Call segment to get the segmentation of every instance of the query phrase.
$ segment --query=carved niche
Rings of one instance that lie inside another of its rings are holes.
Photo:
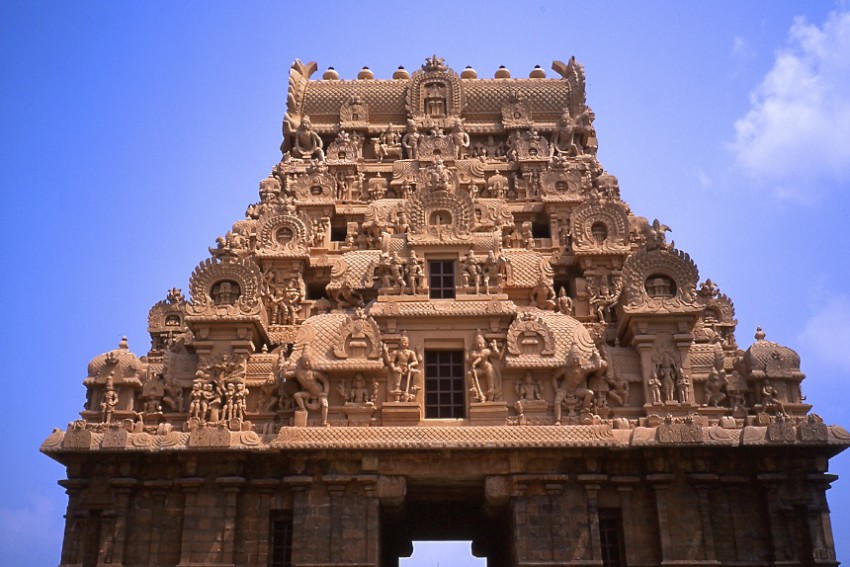
[[[381,355],[381,344],[379,327],[373,318],[365,316],[362,309],[356,309],[353,315],[347,316],[344,322],[339,327],[337,340],[333,346],[334,355],[339,359],[358,358],[378,359]]]
[[[454,117],[458,117],[462,112],[464,104],[463,92],[458,75],[444,64],[444,59],[434,56],[427,59],[425,64],[411,76],[410,82],[407,92],[406,108],[410,116],[419,124],[425,127],[447,128],[452,125]]]
[[[437,158],[446,159],[453,159],[456,154],[457,149],[452,138],[438,129],[431,133],[423,135],[420,139],[417,154],[418,159],[423,160],[433,160]]]
[[[517,129],[530,129],[533,125],[530,108],[527,103],[525,95],[522,92],[511,90],[508,100],[502,104],[501,109],[502,121],[503,125],[506,130]]]
[[[420,191],[413,198],[407,201],[406,209],[410,224],[411,235],[413,239],[431,236],[441,238],[449,237],[465,239],[469,238],[474,222],[474,211],[472,199],[465,192],[453,193],[441,190],[432,192]]]
[[[186,332],[187,328],[184,321],[187,303],[185,297],[179,288],[172,288],[168,293],[166,299],[158,301],[150,310],[148,317],[148,331],[152,339],[152,350],[163,350],[179,335]]]
[[[546,170],[540,173],[541,193],[544,200],[580,200],[592,185],[592,173],[585,163],[571,163],[563,167]]]
[[[263,254],[274,253],[295,254],[300,255],[307,254],[308,233],[305,223],[297,217],[289,214],[269,215],[261,219],[257,232],[257,240],[258,252]]]
[[[670,312],[685,311],[690,312],[698,310],[702,307],[696,302],[696,287],[699,277],[697,267],[688,254],[677,250],[642,250],[627,258],[623,266],[624,296],[625,311],[638,311]]]
[[[304,174],[297,176],[291,185],[297,201],[301,203],[308,202],[333,202],[336,186],[336,182],[332,174],[328,172],[325,168],[318,167],[311,168]]]
[[[475,222],[473,230],[479,232],[498,230],[500,231],[504,227],[514,226],[514,220],[512,212],[506,202],[500,199],[477,199],[474,203],[474,216]]]
[[[538,317],[532,312],[523,312],[515,319],[509,328],[506,339],[507,351],[514,356],[529,355],[544,356],[553,356],[555,352],[555,337],[551,330],[542,318]]]
[[[358,97],[355,96],[348,99],[340,108],[339,114],[340,116],[340,129],[349,129],[366,126],[370,122],[369,113],[369,106]]]
[[[329,144],[326,154],[326,159],[329,163],[338,164],[346,163],[351,164],[356,163],[360,155],[361,148],[354,137],[342,129],[338,134],[334,141]]]
[[[612,201],[605,202],[588,202],[576,209],[570,217],[573,240],[573,248],[576,253],[627,252],[629,247],[629,223],[628,214],[624,206],[618,202]]]
[[[517,160],[549,160],[549,144],[545,137],[539,135],[536,130],[526,130],[513,136],[511,140],[512,148],[512,152]]]
[[[191,301],[187,308],[187,314],[194,316],[233,316],[260,315],[261,305],[259,294],[260,271],[254,260],[237,258],[221,260],[211,258],[204,261],[196,267],[190,278]]]

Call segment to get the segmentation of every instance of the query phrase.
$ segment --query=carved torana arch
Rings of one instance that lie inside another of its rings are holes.
[[[302,220],[292,215],[286,214],[280,214],[265,217],[261,219],[259,228],[257,232],[257,246],[260,251],[280,251],[296,253],[307,253],[307,228]],[[287,240],[283,235],[283,230],[288,230],[292,237]]]
[[[334,354],[338,359],[357,358],[378,359],[381,355],[381,336],[379,327],[373,318],[365,316],[361,310],[357,310],[353,315],[346,317],[345,321],[339,327],[337,339],[333,347]]]
[[[458,75],[444,64],[443,59],[434,56],[428,59],[421,69],[417,71],[412,75],[408,89],[406,104],[408,114],[419,122],[430,124],[440,127],[448,126],[447,119],[460,116],[463,109],[463,90]],[[440,101],[444,104],[444,108],[440,108]]]
[[[698,269],[688,254],[677,250],[668,251],[664,250],[642,250],[629,257],[623,265],[624,297],[627,310],[644,306],[672,311],[698,308],[696,301],[696,285],[699,279]],[[648,278],[668,278],[675,285],[670,297],[651,297],[647,290],[647,282]]]
[[[553,356],[555,352],[555,338],[552,331],[543,319],[535,316],[533,312],[526,312],[517,317],[509,328],[506,340],[508,352],[516,357],[525,354],[536,354],[540,356]],[[529,346],[533,341],[532,352],[528,352]]]
[[[629,245],[629,223],[628,214],[624,206],[618,202],[589,202],[576,209],[571,216],[571,222],[574,248],[577,252],[588,251],[596,252],[610,250],[621,250]],[[605,237],[600,239],[599,226],[605,227]]]
[[[190,279],[190,289],[192,297],[187,310],[189,315],[196,315],[215,314],[222,310],[226,311],[226,315],[254,315],[260,313],[259,283],[261,279],[261,273],[255,262],[249,259],[231,258],[223,261],[213,258],[205,260],[195,268]],[[224,305],[216,304],[213,296],[215,286],[224,282],[235,282],[239,289],[232,292],[239,294],[231,304]]]

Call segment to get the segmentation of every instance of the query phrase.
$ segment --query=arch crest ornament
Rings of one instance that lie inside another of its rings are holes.
[[[457,74],[444,64],[444,59],[435,55],[426,60],[422,67],[412,75],[408,88],[406,103],[406,108],[408,115],[415,119],[417,123],[425,127],[442,128],[450,127],[454,118],[461,115],[464,105],[464,97],[460,79]]]
[[[696,265],[687,253],[675,249],[669,250],[655,249],[657,250],[642,250],[629,257],[623,265],[624,297],[624,307],[627,312],[637,312],[650,311],[664,313],[698,310],[702,308],[696,301],[696,286],[699,280],[699,273]],[[668,294],[651,293],[652,286],[656,285],[656,279],[669,286]]]
[[[543,319],[532,312],[523,312],[513,321],[508,330],[506,339],[507,351],[514,356],[519,356],[525,354],[535,354],[541,356],[555,356],[555,338],[552,331]]]
[[[259,315],[261,311],[259,288],[261,277],[260,269],[253,260],[245,258],[236,258],[221,260],[210,257],[197,266],[190,277],[191,300],[187,307],[187,316],[248,316]],[[225,282],[229,284],[227,293],[229,297],[225,298],[222,286]]]
[[[629,220],[627,211],[621,203],[616,201],[589,202],[577,208],[571,216],[571,224],[573,231],[573,248],[575,252],[580,253],[616,252],[621,253],[628,250],[629,244]]]
[[[424,239],[432,236],[440,239],[453,238],[466,240],[471,237],[474,220],[474,208],[472,200],[468,194],[462,192],[454,193],[441,190],[419,193],[407,203],[407,215],[410,220],[411,240]]]
[[[307,254],[308,232],[305,223],[297,217],[289,214],[268,215],[261,219],[257,234],[257,243],[258,251],[263,253],[278,252],[293,254]]]
[[[333,203],[335,196],[336,182],[332,174],[328,172],[326,168],[322,167],[316,167],[304,174],[299,176],[291,183],[292,191],[295,195],[296,200],[301,203],[308,202],[324,202]]]
[[[379,327],[373,318],[365,315],[362,309],[356,309],[352,315],[347,316],[344,322],[339,326],[337,339],[333,347],[333,353],[338,359],[359,358],[378,359],[381,355],[381,336]]]

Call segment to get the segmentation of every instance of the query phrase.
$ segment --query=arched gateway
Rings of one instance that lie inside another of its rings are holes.
[[[68,509],[61,565],[391,567],[420,539],[465,539],[490,566],[755,565],[836,565],[825,494],[833,477],[825,473],[827,459],[850,444],[848,431],[824,423],[803,400],[799,356],[758,333],[749,349],[738,349],[733,302],[710,280],[701,281],[694,260],[665,240],[666,225],[634,215],[596,158],[597,141],[581,64],[554,62],[555,79],[536,68],[529,79],[511,79],[507,68],[484,80],[468,68],[459,76],[434,55],[412,75],[400,68],[391,79],[340,80],[332,69],[314,81],[315,63],[291,67],[282,160],[260,184],[260,199],[215,245],[189,278],[190,299],[175,288],[149,311],[150,351],[139,359],[125,342],[89,363],[82,417],[50,435],[41,450],[67,466]]]

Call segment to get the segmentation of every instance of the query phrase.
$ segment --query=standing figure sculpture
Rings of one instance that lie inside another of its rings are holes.
[[[587,363],[583,363],[581,355],[577,345],[573,344],[568,354],[565,367],[553,376],[552,382],[555,393],[554,416],[556,425],[560,425],[562,421],[562,405],[568,405],[571,415],[577,406],[580,411],[583,421],[589,421],[591,405],[593,400],[594,392],[587,387],[587,380],[589,375],[604,370],[608,364],[602,359],[596,348]]]
[[[323,373],[313,369],[313,364],[311,356],[305,353],[301,357],[294,370],[285,367],[281,369],[284,374],[284,379],[295,378],[301,389],[293,395],[299,411],[303,411],[321,409],[321,422],[323,426],[327,426],[329,382],[327,376]]]
[[[494,354],[492,347],[497,346],[493,340],[489,348],[484,338],[479,331],[475,338],[475,345],[468,358],[470,367],[469,371],[472,385],[471,389],[477,402],[495,401],[498,396],[497,379],[498,372],[493,363],[493,357],[501,355],[497,349]]]
[[[418,389],[417,383],[419,374],[419,359],[417,353],[409,347],[409,338],[403,333],[400,342],[400,348],[391,354],[385,343],[383,347],[383,358],[389,369],[392,387],[391,393],[395,402],[406,402],[415,400]]]

